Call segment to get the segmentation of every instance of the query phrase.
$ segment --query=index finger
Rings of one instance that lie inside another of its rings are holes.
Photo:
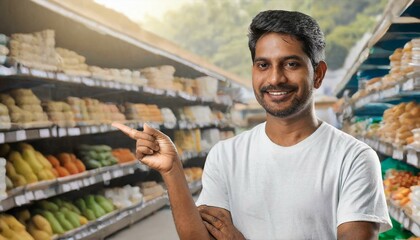
[[[141,133],[135,129],[129,127],[123,124],[117,122],[113,122],[112,125],[114,127],[120,130],[131,138],[135,140],[137,140],[136,135],[136,133]]]

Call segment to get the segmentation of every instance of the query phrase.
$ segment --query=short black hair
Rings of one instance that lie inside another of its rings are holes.
[[[249,40],[248,44],[253,62],[255,58],[255,50],[257,41],[265,34],[272,32],[291,35],[295,37],[303,43],[303,50],[309,57],[314,68],[318,65],[319,61],[324,60],[324,52],[326,44],[325,43],[324,35],[315,19],[303,13],[293,11],[277,10],[270,10],[261,12],[253,18],[252,22],[249,28]]]

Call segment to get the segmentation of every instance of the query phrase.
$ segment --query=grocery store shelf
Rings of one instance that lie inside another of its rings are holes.
[[[404,210],[398,207],[397,207],[389,201],[388,200],[388,205],[389,213],[391,216],[393,218],[400,223],[401,223],[404,228],[412,232],[415,236],[420,236],[420,227],[418,223],[410,217],[410,215]]]
[[[148,171],[148,167],[136,161],[127,163],[104,167],[87,171],[82,173],[59,178],[53,180],[43,181],[12,189],[8,193],[8,197],[0,202],[0,211],[5,211],[12,208],[30,203],[37,200],[46,199],[61,194],[80,189],[99,183],[107,183],[111,180],[135,173],[135,171]]]
[[[111,126],[111,124],[100,124],[98,125],[91,125],[72,127],[62,127],[54,126],[45,128],[23,129],[16,129],[17,127],[12,127],[12,129],[0,129],[0,144],[5,143],[9,143],[32,140],[51,138],[71,137],[85,135],[103,133],[117,131],[119,130]],[[220,128],[224,128],[229,127],[233,128],[232,124],[217,121],[210,123],[194,123],[186,121],[178,121],[177,124],[164,122],[166,123],[146,122],[152,127],[158,129],[191,129],[211,127]],[[128,121],[124,122],[121,122],[132,128],[138,129],[142,129],[145,122],[135,121]]]
[[[208,151],[195,152],[191,151],[184,151],[180,157],[181,161],[185,162],[186,161],[190,159],[197,158],[199,158],[206,157],[208,153]]]
[[[142,219],[165,206],[169,205],[168,196],[166,195],[162,196],[147,202],[143,202],[133,206],[112,212],[79,228],[70,231],[53,239],[56,240],[96,240],[103,239],[111,234],[131,225],[132,224]]]
[[[59,83],[83,86],[88,87],[100,88],[110,90],[147,94],[157,97],[161,97],[168,98],[180,101],[187,101],[195,104],[208,105],[212,104],[217,107],[226,107],[232,105],[233,101],[228,101],[222,102],[218,99],[206,97],[191,95],[187,93],[179,91],[167,90],[152,88],[147,86],[143,86],[115,81],[109,81],[86,77],[67,75],[63,73],[50,72],[26,67],[17,64],[16,66],[8,68],[0,66],[0,79],[25,80],[30,80],[32,85],[37,83],[41,84],[44,83]]]
[[[396,49],[397,47],[401,47],[412,38],[416,38],[420,35],[417,29],[420,27],[419,13],[418,15],[419,2],[414,0],[402,0],[398,1],[390,1],[386,7],[382,16],[378,21],[371,35],[363,43],[363,47],[359,49],[358,53],[353,61],[352,65],[347,70],[347,72],[343,79],[336,87],[333,94],[340,98],[346,89],[350,90],[350,95],[356,91],[358,87],[358,78],[364,74],[363,71],[367,70],[366,75],[370,78],[386,75],[387,70],[384,74],[384,67],[389,67],[389,54],[382,54],[383,52]]]
[[[384,155],[389,156],[397,160],[403,161],[415,167],[420,168],[420,149],[415,149],[409,146],[405,146],[401,147],[393,146],[392,144],[375,139],[368,138],[366,137],[359,137],[358,139],[364,142],[370,146],[376,151]]]

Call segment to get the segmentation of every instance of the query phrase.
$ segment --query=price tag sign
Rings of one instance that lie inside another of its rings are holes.
[[[91,184],[88,178],[84,179],[83,180],[83,185],[86,186],[90,186]]]
[[[31,201],[35,199],[34,193],[31,191],[29,191],[25,193],[25,198],[26,196],[27,201]]]
[[[31,74],[34,76],[42,78],[47,78],[48,76],[46,72],[41,70],[33,69],[31,69]]]
[[[36,190],[34,194],[35,196],[35,200],[44,199],[47,197],[44,192],[43,190]]]
[[[69,136],[79,136],[81,134],[80,129],[81,128],[68,128],[68,129],[67,131]]]
[[[50,130],[48,129],[41,129],[40,128],[39,133],[40,138],[46,138],[50,137]]]
[[[63,192],[68,192],[72,190],[71,187],[71,185],[69,184],[63,184],[62,186]]]
[[[172,97],[176,97],[176,92],[171,90],[167,90],[166,94],[167,92],[167,96]]]
[[[24,130],[18,130],[20,131],[16,131],[16,141],[21,141],[26,140],[26,131]]]
[[[106,172],[102,174],[102,177],[104,182],[107,181],[111,180],[112,178],[110,172]]]
[[[66,74],[62,73],[57,73],[56,75],[58,80],[66,82],[68,82],[70,79]]]
[[[412,78],[408,80],[402,85],[402,90],[406,91],[410,91],[414,89],[414,79]]]
[[[72,78],[73,82],[77,83],[81,83],[82,82],[82,78],[80,77],[74,77]]]
[[[114,87],[117,89],[121,89],[121,83],[117,82],[114,82]]]
[[[25,195],[19,195],[14,197],[15,203],[18,207],[19,206],[26,204],[27,202]]]
[[[80,187],[78,182],[76,181],[74,181],[70,183],[72,191],[73,190],[78,190]]]
[[[55,79],[56,77],[55,78],[55,73],[51,72],[47,72],[47,77],[50,79]]]
[[[130,174],[134,174],[135,170],[131,167],[129,168],[128,169],[128,173]]]
[[[91,185],[95,184],[96,182],[96,180],[94,176],[93,176],[89,178],[90,184]]]
[[[107,132],[108,128],[106,125],[102,125],[99,127],[100,131],[101,132]]]
[[[407,163],[408,163],[416,167],[420,166],[419,165],[419,161],[417,153],[415,150],[409,149],[407,153]]]
[[[123,171],[119,169],[118,169],[114,171],[113,170],[113,174],[114,178],[116,178],[120,177],[124,175]]]
[[[5,142],[5,137],[4,133],[0,133],[0,144]]]
[[[30,74],[30,72],[29,68],[21,66],[20,69],[19,68],[21,74],[28,75]]]
[[[82,78],[83,85],[84,84],[88,86],[94,86],[95,84],[94,80],[89,78]]]
[[[91,126],[90,130],[91,128],[91,133],[94,134],[99,132],[99,128],[96,126]]]
[[[397,148],[395,149],[394,150],[392,156],[395,159],[399,160],[403,160],[404,158],[404,154],[403,150]]]
[[[68,135],[67,134],[66,129],[62,128],[58,128],[58,136],[61,137]]]

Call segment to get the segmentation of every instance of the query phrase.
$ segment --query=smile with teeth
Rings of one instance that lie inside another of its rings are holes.
[[[290,92],[268,92],[268,94],[276,96],[286,95],[286,94]]]

